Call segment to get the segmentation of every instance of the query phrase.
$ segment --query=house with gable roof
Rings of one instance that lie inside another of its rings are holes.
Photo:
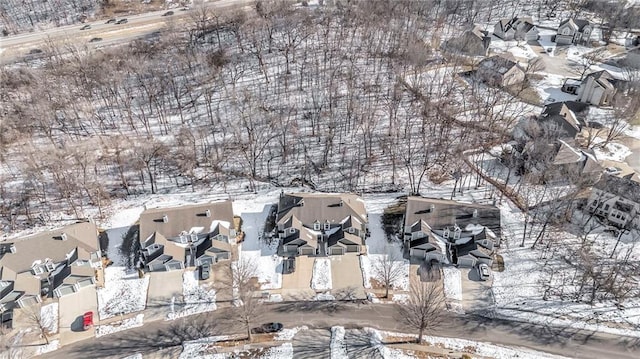
[[[354,194],[295,193],[289,194],[281,193],[279,201],[276,220],[278,235],[281,241],[282,252],[286,255],[316,255],[320,256],[333,255],[342,255],[348,252],[361,253],[365,247],[365,240],[368,233],[368,216],[366,212],[364,201],[358,196]]]
[[[538,40],[539,36],[539,32],[536,26],[534,25],[531,17],[515,17],[510,19],[501,19],[494,27],[493,34],[499,38],[504,40],[533,41]]]
[[[80,222],[66,227],[0,243],[0,315],[3,325],[12,326],[14,309],[27,308],[39,305],[45,301],[56,301],[63,297],[71,296],[87,288],[94,291],[98,276],[102,279],[102,255],[99,244],[97,227],[91,222]]]
[[[404,225],[404,246],[409,249],[410,256],[416,258],[443,261],[447,259],[452,263],[462,267],[472,267],[480,263],[492,264],[492,254],[495,246],[499,246],[501,231],[500,210],[494,206],[431,198],[415,197],[408,197]]]
[[[604,174],[598,182],[594,185],[586,207],[587,211],[603,219],[617,227],[627,229],[631,227],[640,228],[640,183],[635,179],[633,174],[623,177],[619,177],[614,175]]]
[[[443,49],[449,51],[471,56],[487,56],[491,40],[488,32],[483,30],[479,26],[475,25],[473,27],[465,31],[459,36],[457,36],[448,40],[443,43]]]
[[[591,104],[597,106],[608,106],[612,104],[613,98],[616,92],[615,84],[618,82],[608,71],[603,70],[588,74],[583,80],[578,91],[577,101]]]
[[[584,44],[589,43],[593,28],[587,20],[570,18],[561,22],[557,30],[556,39],[556,43],[559,45]]]
[[[236,237],[236,232],[233,226],[233,211],[231,201],[223,201],[166,208],[147,209],[140,216],[140,240],[141,246],[138,266],[142,269],[149,272],[180,270],[185,268],[215,263],[222,260],[231,260],[231,240]]]
[[[571,101],[559,102],[549,104],[545,106],[541,114],[537,119],[540,126],[545,134],[552,137],[567,138],[575,139],[585,125],[582,114],[589,109],[587,104]]]
[[[509,59],[506,54],[504,55],[496,55],[482,60],[478,65],[476,73],[476,77],[491,86],[500,86],[505,87],[515,85],[525,81],[525,71],[517,64],[515,60]]]

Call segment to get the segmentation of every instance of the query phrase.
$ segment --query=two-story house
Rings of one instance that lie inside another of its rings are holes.
[[[525,72],[515,61],[504,56],[496,55],[482,60],[478,65],[476,72],[476,77],[491,86],[498,86],[505,87],[515,85],[525,81]]]
[[[278,211],[276,221],[278,233],[281,242],[282,250],[285,255],[342,255],[348,252],[361,253],[365,247],[365,241],[368,231],[368,218],[363,200],[355,194],[294,193],[290,194],[281,193],[278,205]]]
[[[97,228],[93,222],[80,222],[66,227],[0,243],[0,314],[5,325],[10,325],[13,317],[13,310],[17,308],[27,308],[49,300],[57,301],[58,299],[72,295],[87,287],[95,291],[96,278],[102,276],[102,257],[99,245]]]
[[[533,20],[529,17],[515,17],[510,19],[501,19],[494,27],[494,35],[501,39],[506,40],[531,41],[539,40],[539,32],[537,28],[533,23]]]
[[[458,36],[456,36],[444,42],[442,48],[446,51],[457,53],[470,56],[487,56],[491,40],[488,32],[483,30],[479,26],[474,26],[470,29],[468,29]]]
[[[599,217],[620,228],[626,228],[631,227],[640,228],[640,183],[634,180],[632,176],[619,177],[612,175],[604,174],[598,182],[594,185],[586,207],[589,212]]]
[[[557,30],[556,39],[556,43],[559,45],[584,44],[588,43],[592,34],[593,28],[587,20],[575,19],[570,18],[561,22]]]
[[[588,104],[570,101],[558,102],[549,104],[544,107],[542,113],[537,119],[540,126],[544,134],[549,137],[556,138],[568,138],[575,139],[585,125],[584,116],[588,109]]]
[[[501,232],[500,211],[496,206],[460,202],[441,199],[417,197],[408,197],[404,223],[404,246],[409,249],[409,254],[413,257],[428,260],[448,261],[461,267],[472,267],[480,263],[492,264],[492,255],[494,247],[499,245]]]
[[[609,72],[603,70],[588,74],[583,80],[577,92],[577,101],[591,104],[597,106],[609,106],[612,104],[613,98],[616,93],[616,89],[615,85],[617,81]]]
[[[148,272],[178,270],[231,259],[231,239],[237,237],[233,225],[233,212],[231,200],[167,208],[160,208],[146,209],[140,216],[140,238],[141,246],[139,260],[139,267]]]

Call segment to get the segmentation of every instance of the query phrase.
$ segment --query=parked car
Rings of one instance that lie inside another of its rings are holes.
[[[257,327],[252,329],[252,333],[260,334],[265,333],[273,333],[281,331],[283,328],[283,324],[281,323],[277,323],[273,322],[275,323],[268,323],[261,325],[263,326]]]
[[[37,48],[34,48],[30,50],[29,53],[31,55],[39,54],[43,52],[41,49]]]
[[[95,37],[89,40],[90,43],[95,42],[102,41],[102,38],[98,37]]]
[[[118,24],[124,24],[128,22],[128,19],[124,18],[119,20],[115,23]]]
[[[204,264],[200,266],[200,279],[203,280],[209,279],[210,275],[210,272],[211,268],[210,264]]]
[[[483,281],[489,279],[490,275],[488,264],[482,263],[478,265],[478,273],[481,281],[482,279]]]
[[[621,173],[622,171],[623,170],[617,167],[608,167],[606,168],[605,169],[605,173],[606,173],[610,175],[617,175]]]
[[[91,29],[91,25],[88,24],[83,26],[79,29],[81,30],[84,30]]]
[[[91,311],[84,313],[83,318],[83,330],[87,330],[93,326],[93,312]]]
[[[116,23],[116,19],[114,18],[110,18],[112,19],[107,20],[106,24],[115,23]]]
[[[283,274],[289,274],[295,272],[295,257],[289,257],[289,258],[283,261]]]
[[[166,12],[161,16],[170,16],[174,14],[174,12],[172,11],[168,11]]]

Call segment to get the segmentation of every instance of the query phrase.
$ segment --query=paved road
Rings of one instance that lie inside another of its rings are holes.
[[[129,16],[125,15],[117,18],[118,19],[126,17],[128,21],[126,24],[106,24],[106,20],[97,21],[48,29],[47,30],[0,38],[0,64],[6,64],[24,57],[34,49],[41,49],[49,41],[79,45],[86,44],[93,47],[97,47],[126,42],[145,36],[166,27],[169,22],[178,23],[191,20],[192,13],[199,10],[195,8],[187,11],[182,11],[178,9],[173,9],[174,15],[170,16],[162,16],[167,10],[158,11]],[[246,6],[254,2],[251,0],[218,0],[210,2],[206,2],[204,6],[208,8],[218,10]],[[91,29],[85,30],[79,30],[86,24],[91,25]],[[92,38],[102,38],[102,41],[89,43]]]
[[[483,318],[469,315],[461,317],[451,313],[448,323],[437,330],[435,335],[468,339],[510,346],[525,347],[554,354],[583,359],[617,358],[622,359],[638,358],[640,354],[640,339],[616,336],[562,327],[554,327]],[[152,354],[156,357],[175,357],[181,350],[180,343],[184,340],[190,340],[209,335],[235,333],[228,324],[229,310],[221,309],[214,312],[190,317],[172,322],[151,322],[142,327],[111,335],[70,345],[43,357],[48,358],[119,358],[133,353]],[[298,302],[267,305],[262,322],[278,321],[289,327],[305,325],[311,328],[329,328],[335,324],[351,328],[367,326],[389,331],[412,332],[398,316],[394,306],[377,304],[338,304],[334,302]]]

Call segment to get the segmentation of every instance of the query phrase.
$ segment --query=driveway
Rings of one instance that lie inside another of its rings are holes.
[[[359,261],[359,257],[357,253],[345,253],[347,254],[336,256],[331,256],[332,288],[332,294],[338,299],[346,295],[350,294],[354,296],[358,299],[366,299],[366,295],[363,284],[363,277]]]
[[[462,303],[465,313],[470,313],[491,307],[494,305],[492,291],[493,275],[489,280],[483,281],[480,280],[476,269],[460,268],[461,275],[462,295]]]
[[[315,295],[315,291],[311,289],[311,281],[315,257],[303,256],[296,257],[295,270],[293,273],[287,274],[283,274],[282,279],[282,286],[281,293],[284,300],[307,300],[312,299]]]
[[[59,302],[59,322],[60,344],[65,345],[86,339],[93,338],[95,334],[93,327],[87,330],[83,330],[83,313],[91,311],[94,313],[94,324],[98,325],[97,295],[94,287],[82,287],[78,292],[60,297]]]
[[[147,297],[147,313],[145,313],[145,319],[152,320],[158,319],[159,320],[164,319],[168,312],[171,301],[171,298],[175,296],[178,301],[183,295],[182,287],[183,288],[183,270],[172,270],[174,271],[159,272],[155,272],[150,276]]]
[[[623,144],[628,147],[631,152],[631,154],[625,158],[625,160],[629,167],[630,167],[638,173],[640,173],[640,139],[635,138],[631,137],[624,137],[619,141]]]
[[[331,338],[331,331],[324,329],[318,329],[314,330],[304,330],[299,332],[294,338],[292,342],[293,350],[293,358],[331,358],[331,352],[330,346]]]

